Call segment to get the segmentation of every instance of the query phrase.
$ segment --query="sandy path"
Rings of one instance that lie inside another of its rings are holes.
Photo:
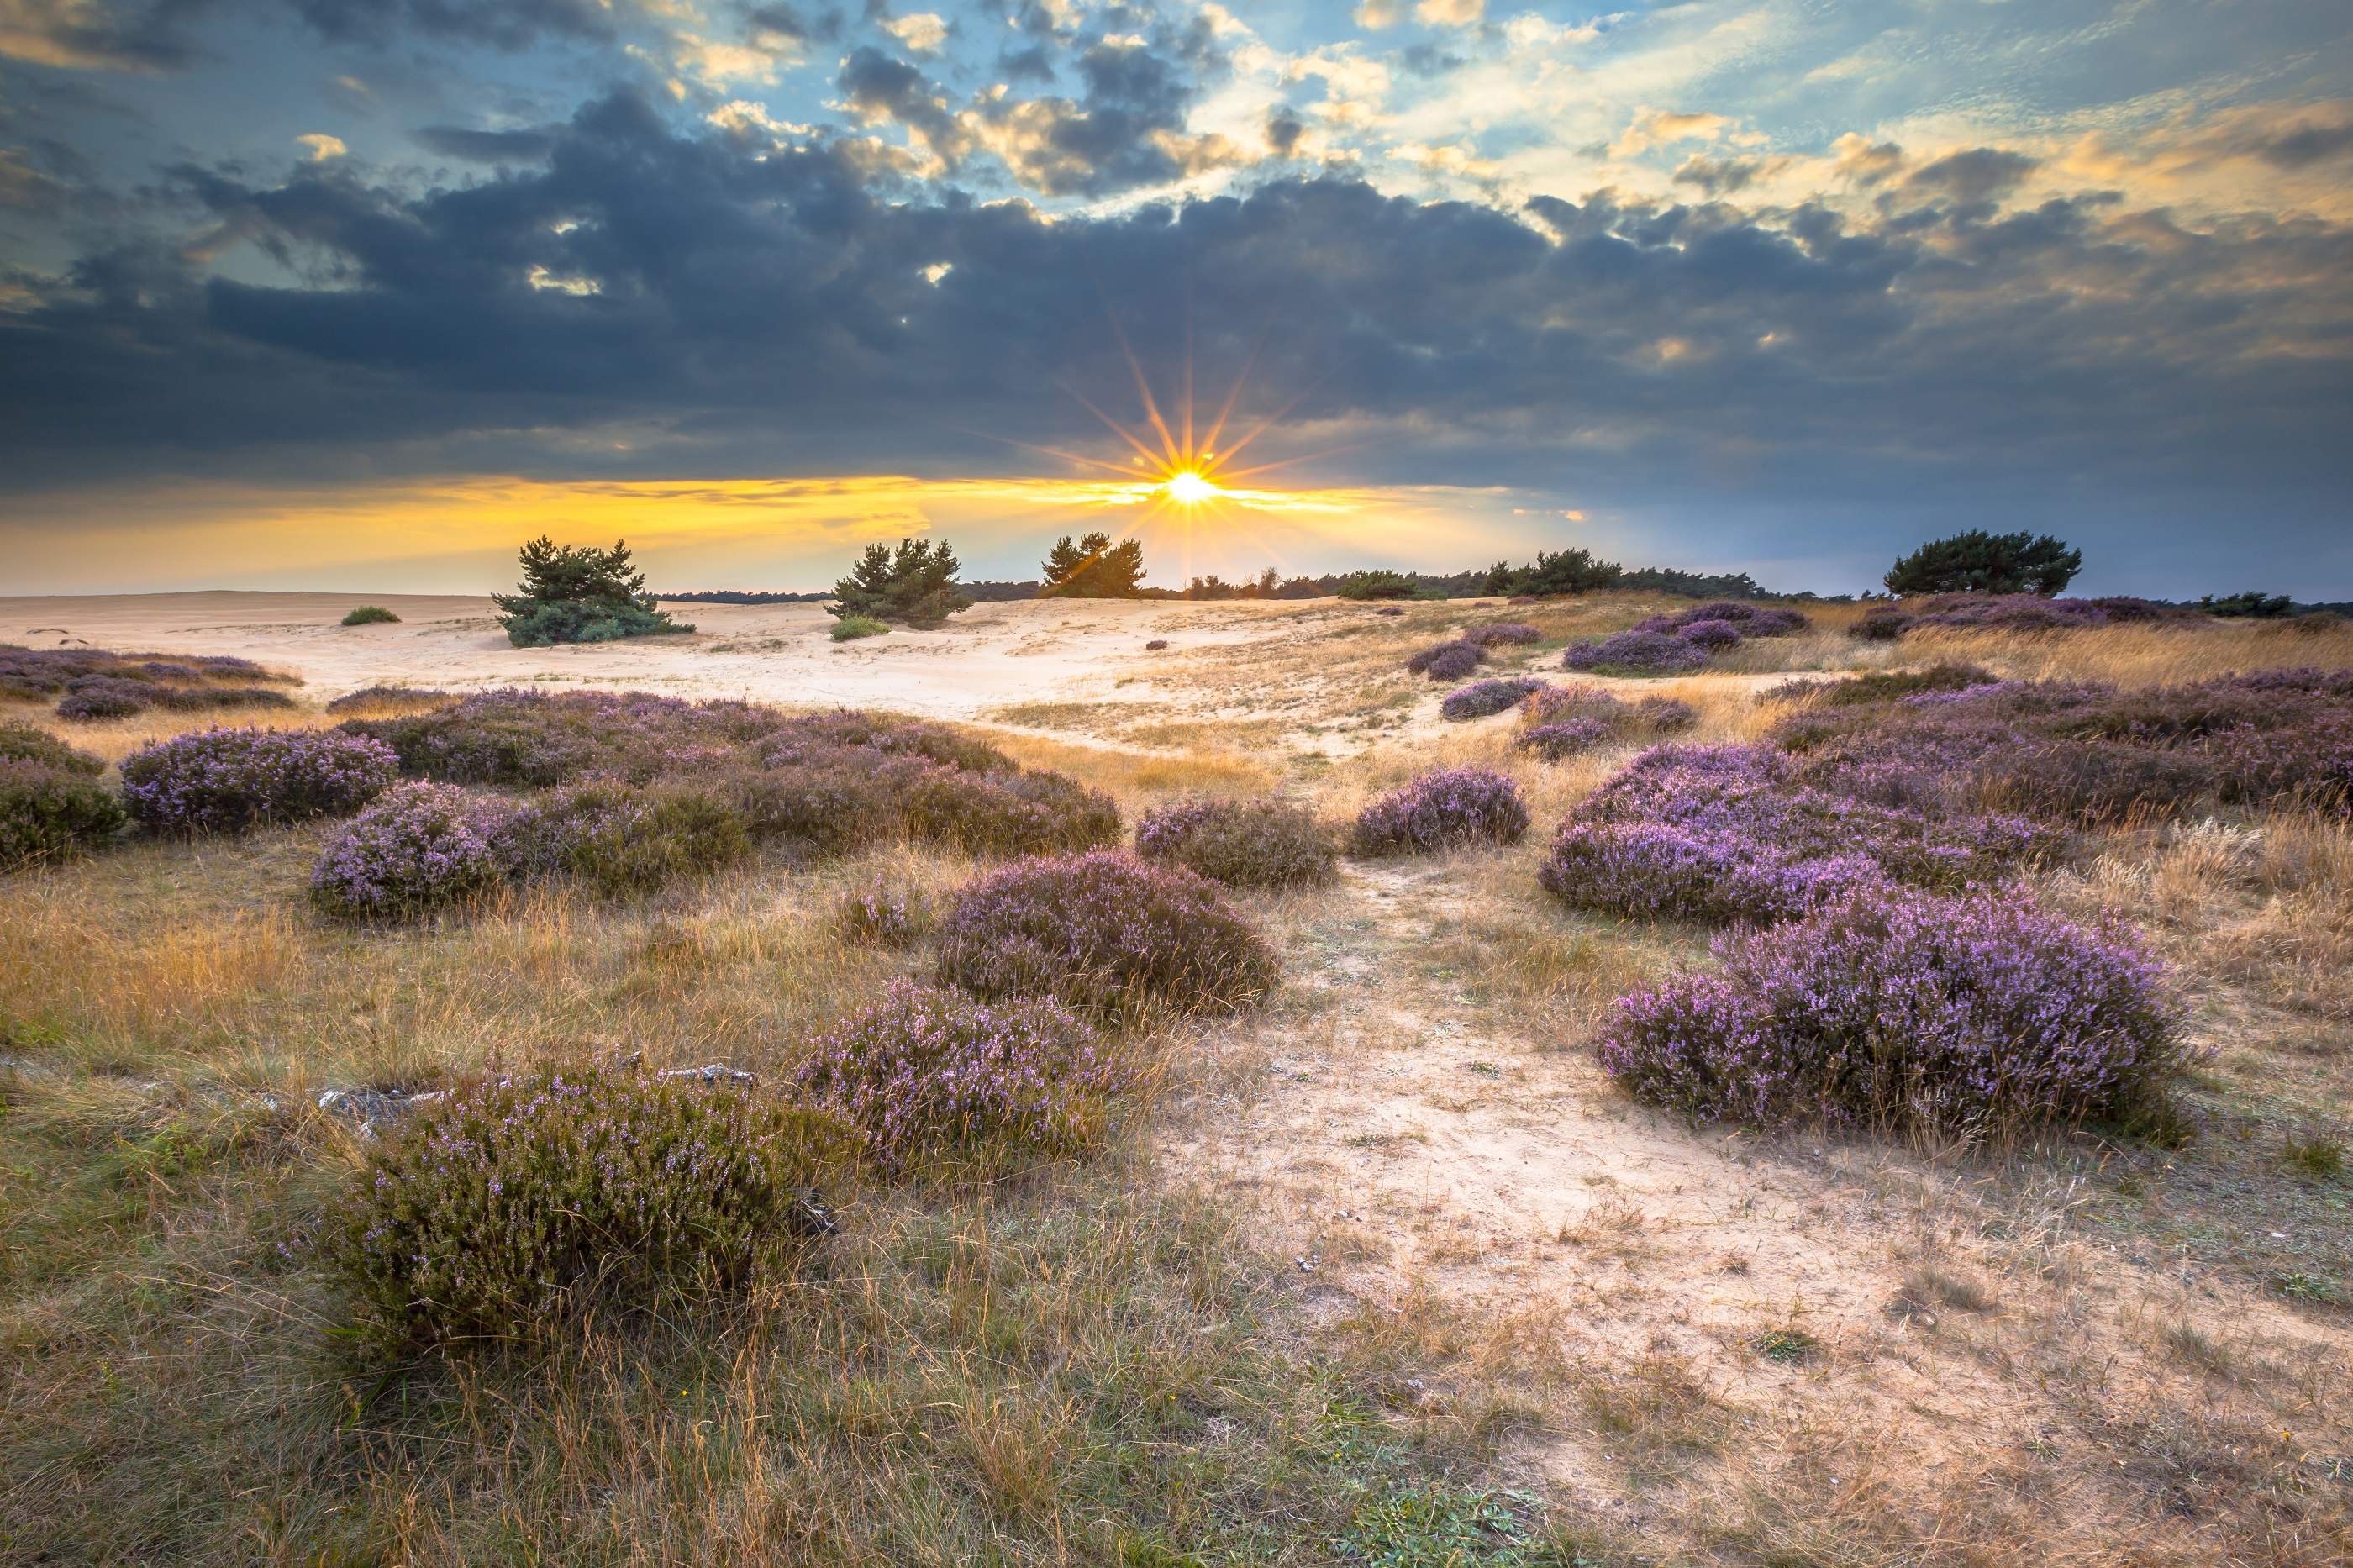
[[[159,595],[0,598],[0,641],[41,647],[79,644],[123,650],[238,655],[300,674],[318,699],[380,682],[462,690],[524,682],[622,686],[695,697],[742,697],[775,702],[876,705],[942,718],[970,719],[988,708],[1027,701],[1101,700],[1152,665],[1142,643],[1165,637],[1176,651],[1248,639],[1261,620],[1293,611],[1295,605],[1109,601],[982,604],[938,632],[901,631],[841,646],[828,640],[831,620],[819,605],[671,606],[699,629],[691,635],[582,647],[518,650],[508,644],[486,597],[210,592]],[[380,603],[402,617],[401,624],[341,627],[340,616],[359,603]]]

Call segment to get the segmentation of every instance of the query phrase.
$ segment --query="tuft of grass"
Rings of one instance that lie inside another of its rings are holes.
[[[1819,1338],[1805,1330],[1792,1326],[1782,1326],[1763,1331],[1751,1339],[1751,1348],[1761,1357],[1785,1364],[1800,1364],[1814,1361],[1823,1351]]]
[[[888,624],[876,618],[860,615],[851,615],[836,619],[830,632],[831,640],[839,643],[887,634],[891,629]]]
[[[343,616],[340,624],[345,626],[354,626],[375,624],[398,624],[402,618],[386,607],[372,605],[364,605],[353,608]]]
[[[2303,1175],[2317,1180],[2333,1180],[2342,1175],[2346,1169],[2345,1143],[2342,1137],[2317,1131],[2300,1134],[2292,1134],[2284,1141],[2281,1158],[2288,1168]]]

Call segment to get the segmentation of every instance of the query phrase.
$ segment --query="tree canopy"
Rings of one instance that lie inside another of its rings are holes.
[[[870,544],[849,574],[836,583],[830,615],[842,619],[857,616],[921,627],[940,626],[950,616],[969,608],[974,601],[955,583],[962,565],[945,541],[926,542],[902,537],[894,549],[879,542]]]
[[[1137,597],[1145,570],[1141,542],[1131,538],[1114,543],[1107,533],[1092,531],[1074,542],[1069,535],[1056,541],[1041,568],[1040,596],[1107,598]]]
[[[529,647],[614,640],[633,636],[691,632],[694,627],[676,622],[658,608],[654,597],[646,592],[643,574],[635,569],[625,540],[607,550],[590,546],[562,546],[543,535],[527,542],[519,552],[523,578],[516,594],[491,595],[512,646]]]
[[[1547,596],[1581,593],[1609,587],[1619,583],[1623,569],[1616,563],[1600,561],[1587,548],[1578,547],[1554,552],[1539,552],[1533,564],[1515,567],[1499,561],[1487,574],[1483,591],[1490,595],[1526,595]]]
[[[1927,542],[1896,562],[1883,580],[1887,589],[1901,595],[1959,593],[2059,595],[2082,568],[2083,554],[2052,535],[2034,536],[2023,531],[2000,535],[1975,530]]]

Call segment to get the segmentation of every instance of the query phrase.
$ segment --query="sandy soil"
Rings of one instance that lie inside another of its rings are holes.
[[[741,697],[774,702],[866,704],[958,720],[1011,703],[1100,700],[1153,664],[1142,643],[1166,638],[1174,652],[1248,639],[1258,622],[1297,612],[1298,605],[1029,602],[978,605],[939,632],[903,631],[840,646],[829,641],[830,618],[819,605],[671,606],[699,628],[691,635],[586,647],[520,649],[509,646],[486,597],[248,592],[0,598],[0,641],[41,647],[83,645],[126,650],[239,655],[300,675],[319,700],[379,682],[459,689],[531,683],[614,684],[696,697]],[[380,604],[402,616],[400,624],[342,627],[341,616],[360,603]]]

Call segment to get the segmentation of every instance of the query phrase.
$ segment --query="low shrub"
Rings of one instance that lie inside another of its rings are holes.
[[[957,989],[902,983],[818,1041],[796,1079],[799,1092],[863,1133],[867,1154],[880,1168],[894,1171],[943,1156],[990,1165],[1058,1158],[1082,1152],[1100,1143],[1111,1098],[1127,1083],[1127,1073],[1084,1021],[1055,1000],[1018,996],[992,1005]]]
[[[501,618],[513,647],[530,647],[568,644],[591,644],[644,636],[688,634],[696,629],[691,625],[674,622],[667,614],[642,605],[596,600],[562,600],[529,603],[512,609]]]
[[[381,708],[425,707],[453,703],[459,700],[452,694],[439,689],[392,685],[375,684],[340,696],[324,704],[324,711],[331,713],[346,713]]]
[[[1461,640],[1481,647],[1531,645],[1543,640],[1541,630],[1529,623],[1500,622],[1473,626],[1464,633]]]
[[[746,818],[720,790],[690,781],[654,786],[635,786],[610,781],[594,781],[565,787],[518,807],[495,824],[491,846],[501,868],[517,879],[561,875],[581,878],[609,897],[649,892],[678,878],[707,873],[745,857],[753,843]]]
[[[1163,638],[1154,638],[1146,641],[1144,646],[1145,651],[1154,652],[1164,651],[1170,647],[1169,640]]]
[[[398,758],[390,747],[367,737],[332,731],[216,728],[153,742],[133,752],[121,764],[124,803],[134,821],[153,833],[236,833],[269,824],[353,814],[378,795],[398,774]]]
[[[935,913],[927,899],[919,892],[874,887],[844,894],[835,905],[834,924],[850,941],[894,949],[909,949],[921,941],[935,923]]]
[[[1885,702],[1925,694],[1965,691],[1999,683],[1996,676],[1978,666],[1947,662],[1921,669],[1863,672],[1847,679],[1819,682],[1811,687],[1811,694],[1826,706],[1840,707]]]
[[[1409,672],[1425,675],[1434,680],[1461,679],[1487,660],[1488,655],[1484,647],[1466,641],[1452,641],[1426,648],[1408,658],[1407,668]]]
[[[1889,606],[1874,606],[1847,626],[1846,636],[1860,641],[1891,642],[1899,640],[1914,625],[1915,617],[1910,613]]]
[[[641,1309],[738,1288],[833,1226],[826,1202],[855,1152],[855,1138],[833,1118],[738,1082],[658,1078],[627,1070],[569,1068],[507,1080],[470,1084],[418,1109],[411,1123],[375,1151],[325,1234],[325,1257],[346,1288],[365,1343],[385,1354],[456,1340],[526,1335],[601,1308]]]
[[[888,623],[867,616],[854,614],[842,616],[834,622],[829,634],[831,640],[838,643],[865,638],[886,634],[891,630]]]
[[[102,847],[120,833],[126,820],[120,797],[76,761],[60,764],[27,755],[0,752],[0,873],[62,859]]]
[[[162,695],[165,688],[142,679],[90,675],[74,679],[67,694],[55,705],[58,717],[79,721],[132,716],[144,711]]]
[[[340,624],[344,626],[353,626],[375,624],[398,624],[402,618],[385,606],[367,605],[354,607],[343,617]]]
[[[1546,685],[1543,681],[1526,676],[1483,680],[1458,689],[1442,700],[1440,710],[1442,719],[1458,721],[1491,716],[1514,708]]]
[[[987,999],[1020,994],[1050,995],[1086,1012],[1129,1020],[1159,1010],[1233,1010],[1256,1000],[1274,985],[1278,966],[1274,952],[1209,881],[1178,867],[1148,863],[1118,850],[1096,850],[1084,855],[1028,858],[982,878],[960,892],[942,927],[936,977]]]
[[[1679,978],[1620,999],[1599,1045],[1602,1065],[1635,1096],[1700,1119],[1771,1123],[1794,1120],[1981,1131],[2156,1116],[2184,1058],[2178,1006],[2151,959],[2126,935],[2079,927],[2015,898],[1982,895],[1960,899],[1879,890],[1846,899],[1801,921],[1719,942],[1720,973]]]
[[[1675,635],[1686,641],[1709,651],[1714,652],[1737,646],[1743,639],[1740,630],[1730,622],[1722,620],[1700,620],[1683,626]]]
[[[0,723],[0,762],[31,763],[66,773],[97,776],[104,772],[102,760],[75,748],[35,725],[21,723]]]
[[[1524,708],[1524,728],[1515,743],[1548,761],[1556,761],[1602,744],[1674,732],[1697,723],[1697,710],[1680,700],[1660,696],[1644,697],[1630,704],[1596,685],[1573,685],[1543,688],[1530,696]]]
[[[1480,844],[1515,842],[1526,833],[1529,814],[1515,783],[1504,774],[1472,765],[1431,772],[1379,796],[1363,809],[1354,827],[1354,845],[1358,853],[1371,856],[1432,852]]]
[[[2016,817],[1878,804],[1808,786],[1790,760],[1769,746],[1661,747],[1645,753],[1580,805],[1562,826],[1538,878],[1543,888],[1572,907],[1626,917],[1768,923],[1801,917],[1855,889],[1892,881],[1953,889],[1993,882],[2055,847],[2052,836]]]
[[[977,774],[934,765],[908,775],[897,803],[906,834],[915,838],[953,844],[977,855],[1012,855],[1080,851],[1116,844],[1124,831],[1116,805],[1108,795],[1050,771]]]
[[[1810,621],[1802,612],[1737,600],[1715,600],[1668,614],[1654,616],[1637,623],[1636,630],[1676,635],[1705,646],[1728,646],[1744,638],[1791,636],[1810,628]],[[1694,629],[1704,626],[1713,628],[1695,637]],[[1726,629],[1732,634],[1728,641],[1723,638]]]
[[[471,899],[497,884],[502,873],[497,845],[501,828],[513,808],[506,803],[475,796],[455,786],[408,781],[391,787],[343,828],[315,865],[310,886],[311,902],[327,913],[349,919],[386,919],[410,916]]]
[[[1135,830],[1135,848],[1144,858],[1173,862],[1212,880],[1237,888],[1288,888],[1329,881],[1336,872],[1336,849],[1333,832],[1308,809],[1271,798],[1253,801],[1199,801],[1169,805],[1148,814]]]
[[[1687,673],[1704,667],[1709,657],[1705,648],[1667,632],[1628,630],[1599,641],[1585,641],[1571,646],[1564,655],[1563,667],[1573,671],[1626,676],[1650,676]]]

